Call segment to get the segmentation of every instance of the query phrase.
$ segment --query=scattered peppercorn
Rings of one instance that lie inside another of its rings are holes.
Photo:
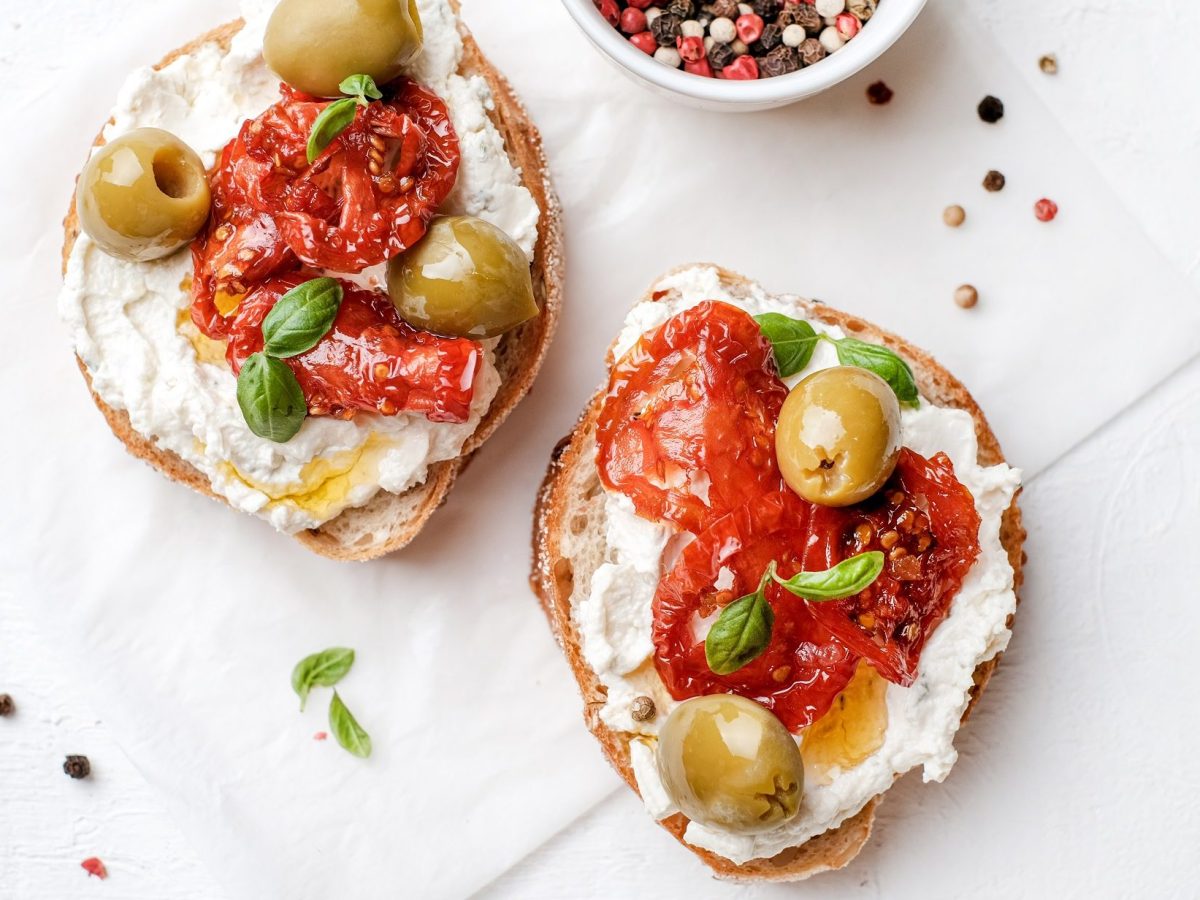
[[[644,722],[652,720],[656,714],[656,707],[652,698],[644,695],[635,698],[631,705],[631,715],[634,720],[640,722]]]
[[[0,694],[0,717],[8,717],[13,715],[15,711],[15,704],[12,697],[6,693]]]
[[[82,861],[81,866],[87,872],[89,876],[95,876],[102,880],[106,879],[108,875],[105,864],[97,857],[92,857]]]
[[[1006,181],[1005,176],[997,170],[990,170],[983,180],[982,184],[985,189],[990,192],[997,192],[1001,190],[1005,187]]]
[[[1051,75],[1057,74],[1058,70],[1058,62],[1055,54],[1046,54],[1041,57],[1039,61],[1039,67],[1043,73]]]
[[[952,205],[945,208],[943,215],[943,220],[946,225],[950,227],[956,228],[963,224],[965,220],[965,210],[959,205]]]
[[[1058,215],[1058,207],[1055,202],[1047,198],[1042,198],[1035,203],[1035,215],[1039,221],[1046,222],[1052,221]]]
[[[972,308],[978,304],[978,292],[974,286],[967,284],[963,284],[956,289],[954,295],[954,301],[960,307],[966,309]]]
[[[328,737],[328,733],[324,731],[317,731],[313,736],[313,740],[318,741],[325,741]]]
[[[977,108],[979,117],[986,123],[993,124],[999,121],[1004,115],[1004,104],[997,98],[988,94],[979,104]]]
[[[86,756],[80,755],[68,755],[63,764],[63,772],[73,779],[80,780],[88,777],[91,773],[90,762]]]
[[[894,91],[884,82],[880,80],[869,85],[866,90],[866,95],[869,102],[873,105],[885,105],[891,101],[894,95]]]

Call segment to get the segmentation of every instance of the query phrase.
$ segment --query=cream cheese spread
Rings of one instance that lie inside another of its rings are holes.
[[[927,782],[944,780],[958,756],[952,743],[967,705],[975,667],[1004,650],[1009,640],[1008,617],[1015,611],[1014,574],[1000,539],[1001,518],[1020,486],[1020,472],[1006,465],[979,466],[973,418],[965,411],[936,407],[923,398],[920,407],[902,412],[902,443],[926,457],[944,451],[953,462],[958,479],[970,490],[981,518],[980,556],[966,577],[948,615],[931,636],[922,653],[916,682],[908,688],[888,683],[886,689],[887,727],[882,746],[854,768],[806,774],[806,793],[798,816],[766,834],[743,835],[690,822],[685,840],[738,863],[773,856],[841,824],[905,772],[920,767]],[[658,581],[673,552],[672,529],[637,517],[628,498],[610,491],[606,497],[606,560],[595,570],[589,587],[572,597],[572,613],[585,657],[609,692],[600,718],[613,729],[629,733],[632,767],[648,811],[658,820],[676,812],[660,779],[654,758],[653,735],[674,704],[651,665],[651,605]],[[769,295],[757,284],[735,297],[722,283],[715,268],[696,266],[665,277],[654,290],[669,292],[659,301],[639,303],[629,314],[613,351],[618,359],[642,336],[681,311],[705,300],[722,300],[756,314],[775,312],[804,319],[804,306],[798,297]],[[790,388],[813,371],[837,365],[835,349],[821,341],[807,369],[785,380]],[[638,694],[652,694],[661,713],[653,723],[634,722],[629,705]],[[838,328],[811,321],[816,330],[842,337]]]
[[[235,400],[235,377],[219,354],[204,353],[185,321],[190,298],[183,286],[192,269],[187,250],[153,263],[133,263],[110,257],[81,234],[69,259],[59,307],[97,394],[112,408],[127,412],[134,430],[193,465],[211,481],[213,490],[239,509],[258,515],[286,533],[319,526],[347,509],[367,503],[380,489],[399,494],[424,481],[430,464],[456,457],[492,403],[501,381],[492,358],[495,341],[487,342],[469,418],[465,423],[434,423],[415,413],[388,417],[362,413],[350,422],[310,416],[294,439],[281,445],[257,437],[248,429]],[[176,134],[198,152],[208,167],[246,119],[256,116],[278,99],[279,82],[262,59],[263,35],[274,4],[271,0],[244,0],[244,25],[225,54],[216,43],[204,44],[158,71],[147,67],[130,74],[103,135],[107,141],[138,127],[158,127]],[[481,217],[508,232],[532,260],[540,210],[506,153],[503,138],[487,115],[495,103],[485,78],[457,74],[464,49],[458,22],[449,0],[417,0],[425,35],[424,51],[408,73],[445,99],[461,143],[462,159],[456,186],[442,211]],[[381,272],[373,269],[352,279],[369,285],[381,282]]]

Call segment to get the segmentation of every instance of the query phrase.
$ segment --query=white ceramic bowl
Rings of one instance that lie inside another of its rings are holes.
[[[787,75],[750,81],[739,81],[707,78],[663,65],[638,49],[602,18],[592,0],[563,0],[567,10],[592,43],[621,69],[637,81],[657,92],[693,106],[720,111],[754,111],[784,106],[814,95],[854,75],[880,56],[906,31],[924,7],[926,0],[880,0],[877,11],[857,35],[840,50],[814,65]]]

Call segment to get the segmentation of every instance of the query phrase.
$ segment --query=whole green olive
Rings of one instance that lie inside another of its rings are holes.
[[[900,408],[895,393],[883,379],[866,369],[844,366],[820,370],[802,380],[786,397],[776,428],[776,456],[785,482],[803,498],[815,504],[839,507],[861,502],[879,490],[895,470],[900,450]]]
[[[212,198],[204,166],[198,155],[173,134],[155,128],[141,128],[121,136],[103,146],[90,158],[79,179],[76,196],[76,207],[82,229],[106,252],[120,258],[144,262],[166,256],[184,246],[203,228],[208,218]]]
[[[415,0],[281,0],[269,20],[264,41],[264,57],[269,67],[283,80],[296,89],[320,97],[339,96],[339,85],[348,77],[358,74],[370,75],[380,86],[402,75],[402,68],[418,56],[423,44],[423,30]]]
[[[501,229],[479,218],[459,216],[434,219],[422,241],[389,263],[388,281],[391,298],[403,318],[418,328],[446,335],[479,338],[495,337],[538,315],[539,310],[534,296],[529,261],[520,246]]]
[[[777,718],[759,703],[734,695],[713,695],[689,699],[672,710],[660,733],[657,755],[658,769],[666,789],[681,811],[690,819],[702,824],[745,833],[767,830],[793,818],[799,810],[803,792],[803,763],[796,741]]]

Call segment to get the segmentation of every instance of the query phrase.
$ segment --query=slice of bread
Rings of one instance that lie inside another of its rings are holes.
[[[464,52],[459,74],[481,76],[487,80],[494,98],[493,122],[504,139],[507,152],[540,209],[538,236],[532,268],[533,284],[542,315],[503,336],[496,350],[495,360],[502,382],[491,406],[457,458],[430,465],[425,481],[400,495],[381,491],[363,507],[348,509],[320,527],[297,534],[296,538],[316,553],[333,559],[365,561],[391,553],[412,541],[445,498],[470,457],[487,440],[529,390],[539,370],[556,327],[563,300],[564,266],[561,208],[551,182],[540,135],[506,80],[487,60],[463,26]],[[94,401],[115,433],[133,455],[149,463],[165,475],[219,501],[207,477],[195,467],[132,428],[126,411],[110,408],[91,388],[91,379],[83,361],[78,361]],[[155,68],[162,68],[206,43],[216,43],[227,52],[233,37],[244,25],[240,19],[209,32],[166,56]],[[63,270],[80,231],[73,201],[64,222]],[[96,147],[103,143],[102,134],[95,141]]]
[[[627,734],[613,731],[599,717],[607,692],[583,657],[580,636],[571,618],[572,594],[588,590],[594,570],[604,561],[607,552],[605,495],[595,462],[595,431],[607,386],[596,392],[572,433],[557,445],[537,502],[533,537],[534,557],[531,582],[579,684],[584,702],[584,719],[613,766],[636,793],[637,785],[631,766]],[[773,857],[738,865],[713,853],[687,844],[683,838],[689,820],[679,813],[660,823],[722,878],[737,880],[798,881],[820,872],[844,867],[857,855],[869,837],[880,795],[840,826]],[[936,405],[966,410],[974,418],[980,464],[993,465],[1004,461],[998,442],[979,408],[964,386],[926,353],[860,319],[815,302],[804,301],[806,314],[814,320],[841,327],[850,335],[887,346],[902,355],[912,367],[922,394]],[[1014,586],[1019,589],[1022,577],[1024,530],[1015,498],[1002,520],[1001,539],[1014,571]],[[999,655],[976,668],[970,702],[963,717],[965,722],[999,661]],[[720,268],[721,283],[736,297],[747,295],[752,282],[737,274]],[[610,370],[615,361],[610,349],[608,363]]]

